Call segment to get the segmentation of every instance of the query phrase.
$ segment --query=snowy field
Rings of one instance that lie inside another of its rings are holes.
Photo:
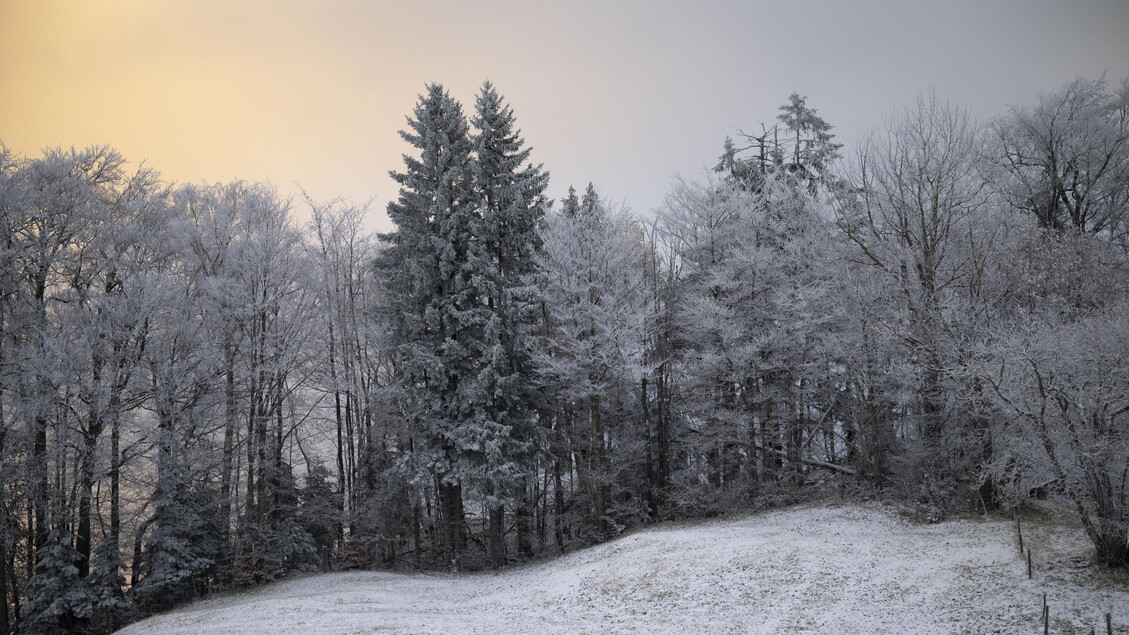
[[[886,505],[870,504],[826,507],[807,507],[700,522],[667,524],[557,559],[495,574],[426,575],[361,572],[320,575],[279,583],[247,593],[215,597],[128,627],[124,634],[251,633],[812,633],[1042,633],[1042,596],[1047,593],[1052,633],[1105,633],[1104,614],[1111,611],[1116,633],[1129,630],[1129,583],[1124,575],[1091,564],[1089,547],[1080,531],[1032,513],[1024,524],[1025,539],[1034,552],[1034,579],[1027,579],[1026,562],[1019,556],[1013,521],[966,519],[932,525],[911,523]]]

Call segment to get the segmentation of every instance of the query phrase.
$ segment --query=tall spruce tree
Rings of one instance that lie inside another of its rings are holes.
[[[500,327],[486,300],[495,295],[495,278],[486,245],[479,238],[482,222],[471,169],[472,145],[462,108],[440,85],[431,84],[418,103],[400,136],[420,152],[419,159],[404,155],[406,171],[391,175],[401,186],[398,199],[388,205],[388,213],[398,231],[381,237],[390,244],[378,261],[386,285],[387,305],[394,331],[396,377],[402,389],[402,410],[413,436],[405,466],[417,487],[437,484],[445,557],[455,569],[465,545],[463,486],[480,480],[487,454],[494,450],[485,443],[486,412],[492,398],[489,374],[484,367],[495,353]]]
[[[489,333],[494,350],[483,367],[482,378],[488,390],[483,434],[492,450],[486,457],[483,486],[490,514],[487,547],[489,559],[495,567],[504,563],[504,504],[514,504],[519,526],[519,551],[529,552],[523,503],[526,476],[532,472],[537,433],[537,395],[532,382],[530,333],[539,316],[529,279],[535,270],[534,257],[541,245],[537,228],[544,215],[548,174],[528,162],[530,151],[516,128],[513,112],[489,81],[484,83],[476,101],[474,174],[482,217],[482,242],[493,267],[492,295],[484,298],[498,325],[497,333]]]

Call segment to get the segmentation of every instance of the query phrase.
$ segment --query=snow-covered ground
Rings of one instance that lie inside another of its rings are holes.
[[[214,597],[128,627],[120,633],[628,633],[1042,633],[1042,593],[1050,604],[1051,632],[1105,633],[1104,614],[1111,611],[1116,633],[1129,628],[1129,584],[1123,575],[1091,564],[1089,547],[1077,529],[1036,516],[1024,524],[1025,539],[1034,551],[1035,579],[1027,579],[1025,560],[1019,556],[1013,521],[965,519],[931,525],[911,523],[887,505],[810,506],[703,522],[666,524],[561,558],[500,573],[439,575],[356,572],[320,575],[279,583],[247,593]]]

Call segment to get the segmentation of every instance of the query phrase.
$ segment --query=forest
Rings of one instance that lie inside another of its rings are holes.
[[[650,523],[827,499],[890,497],[930,523],[954,514],[1011,512],[1035,496],[1065,500],[1105,566],[1129,563],[1129,83],[1082,78],[982,123],[935,94],[897,110],[846,158],[828,123],[797,93],[755,129],[717,142],[721,158],[705,177],[678,180],[659,209],[635,216],[591,183],[549,201],[549,170],[532,159],[512,108],[493,85],[484,82],[468,111],[440,85],[428,84],[406,121],[399,198],[386,204],[393,232],[371,233],[371,205],[283,196],[265,183],[177,184],[105,147],[49,149],[34,158],[0,150],[0,632],[104,632],[217,590],[257,586],[299,572],[354,569],[470,571],[497,568],[576,550]]]

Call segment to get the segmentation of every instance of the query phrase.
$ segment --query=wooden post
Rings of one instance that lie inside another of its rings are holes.
[[[1043,618],[1044,635],[1049,635],[1049,606],[1044,605]]]
[[[1027,551],[1027,572],[1029,579],[1033,577],[1032,560],[1032,554],[1029,548]]]
[[[1016,513],[1015,519],[1019,548],[1021,556],[1023,555],[1024,551],[1024,543],[1020,521]]]
[[[1111,613],[1106,612],[1105,616],[1106,626],[1107,631],[1107,635],[1113,635],[1113,629],[1112,624]]]

